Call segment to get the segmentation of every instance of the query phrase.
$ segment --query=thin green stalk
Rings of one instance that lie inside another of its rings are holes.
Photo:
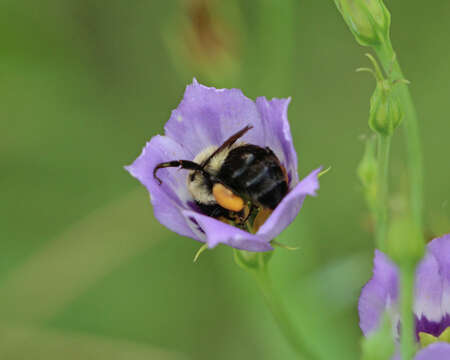
[[[413,313],[414,279],[414,266],[406,263],[400,267],[401,277],[401,294],[400,292],[401,300],[401,337],[400,341],[402,360],[410,360],[413,358],[415,351],[415,329]]]
[[[377,163],[378,169],[377,173],[378,179],[377,183],[378,187],[377,192],[377,213],[376,240],[378,248],[383,251],[386,251],[386,241],[388,225],[388,185],[389,159],[391,136],[377,135],[378,139],[378,150]]]
[[[404,126],[406,138],[406,144],[408,159],[410,190],[410,204],[413,218],[422,234],[423,231],[423,161],[420,137],[420,132],[418,120],[416,112],[408,86],[400,82],[394,89],[400,100],[405,115]],[[391,73],[392,79],[403,79],[404,77],[390,40],[388,40],[375,47],[373,47],[384,69],[387,73]]]
[[[318,359],[308,349],[293,323],[291,318],[287,313],[285,308],[281,300],[274,290],[270,278],[268,271],[267,265],[260,261],[261,266],[251,271],[255,278],[266,303],[274,318],[280,330],[287,341],[296,352],[302,360],[313,360]]]
[[[408,162],[410,187],[409,194],[411,213],[419,234],[422,236],[423,232],[423,162],[418,119],[408,86],[400,82],[394,89],[401,102],[405,117],[404,124]],[[415,328],[413,316],[414,280],[414,272],[415,266],[406,261],[400,265],[401,277],[401,346],[402,360],[409,360],[413,358],[415,351]],[[380,60],[385,71],[390,74],[391,78],[396,80],[401,79],[405,79],[396,55],[389,39],[380,45],[375,47],[375,51]],[[422,241],[419,237],[418,241]]]

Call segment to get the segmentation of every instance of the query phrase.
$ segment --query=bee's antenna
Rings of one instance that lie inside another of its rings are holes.
[[[226,148],[230,147],[231,146],[248,131],[254,127],[252,125],[248,125],[230,137],[218,148],[205,160],[202,162],[201,167],[203,168],[208,164],[211,159]]]
[[[158,181],[160,185],[162,184],[162,180],[156,175],[157,171],[162,168],[173,167],[180,167],[181,169],[194,170],[200,171],[206,175],[208,175],[204,169],[198,164],[194,162],[187,160],[175,160],[177,161],[172,161],[160,163],[154,168],[153,173],[153,177]]]

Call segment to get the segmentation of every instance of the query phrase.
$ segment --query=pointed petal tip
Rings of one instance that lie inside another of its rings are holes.
[[[301,183],[304,188],[304,192],[308,195],[313,196],[317,196],[317,190],[319,190],[320,186],[319,177],[321,172],[323,168],[321,165],[320,167],[312,171],[304,178],[300,181],[299,186]]]

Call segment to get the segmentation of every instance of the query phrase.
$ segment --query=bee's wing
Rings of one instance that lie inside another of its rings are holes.
[[[212,158],[225,149],[230,147],[231,146],[248,131],[254,127],[250,125],[248,125],[230,137],[218,148],[206,159],[202,162],[201,167],[204,168],[209,162]]]

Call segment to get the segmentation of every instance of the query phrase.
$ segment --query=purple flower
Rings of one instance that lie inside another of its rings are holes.
[[[450,234],[435,239],[427,245],[427,253],[416,269],[414,309],[416,334],[418,342],[420,335],[427,334],[437,338],[450,326]],[[398,338],[401,325],[398,304],[399,281],[398,270],[395,264],[389,260],[387,256],[376,249],[374,263],[373,276],[362,290],[359,302],[359,307],[360,326],[364,334],[367,335],[376,329],[384,312],[389,314],[393,322],[394,336]],[[437,342],[418,352],[416,360],[431,360],[450,359],[450,344]]]
[[[273,99],[269,101],[264,97],[257,98],[255,102],[247,98],[239,89],[217,89],[201,85],[194,79],[193,83],[187,86],[183,100],[173,112],[165,127],[165,136],[157,135],[148,142],[139,157],[126,169],[146,187],[150,194],[156,218],[164,225],[175,232],[207,244],[210,249],[221,243],[237,248],[252,251],[267,251],[273,249],[270,242],[288,226],[298,214],[307,195],[315,195],[319,186],[318,179],[320,168],[313,171],[302,180],[298,181],[297,164],[297,155],[294,148],[287,116],[287,110],[290,99]],[[248,125],[253,127],[238,140],[245,143],[270,148],[285,169],[288,180],[289,191],[255,234],[251,233],[202,213],[196,204],[187,186],[188,171],[171,168],[160,169],[157,176],[163,181],[160,185],[153,175],[153,170],[160,163],[179,159],[192,160],[200,153],[211,146],[218,147],[228,138]]]

